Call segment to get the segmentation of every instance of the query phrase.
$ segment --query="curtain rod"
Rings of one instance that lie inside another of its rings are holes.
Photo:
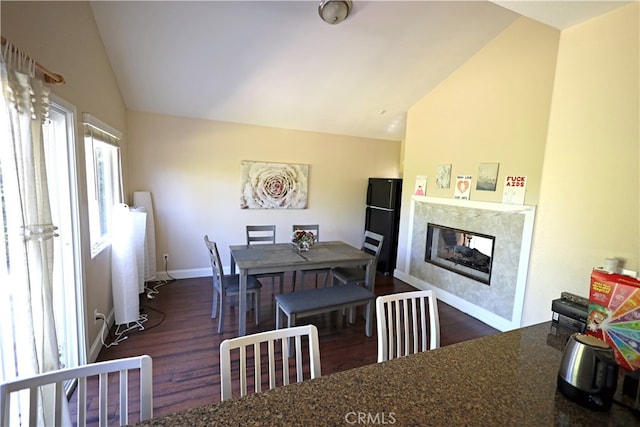
[[[44,75],[44,79],[46,83],[55,84],[64,84],[65,80],[63,76],[52,72],[37,62],[27,55],[27,57],[35,63],[35,68],[39,71]],[[4,47],[8,42],[4,36],[1,36],[1,42]],[[14,52],[19,50],[18,48],[12,45],[12,49]]]

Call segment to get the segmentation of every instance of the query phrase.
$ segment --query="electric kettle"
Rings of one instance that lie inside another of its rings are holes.
[[[618,373],[618,366],[615,361],[613,349],[605,342],[595,337],[578,333],[574,333],[568,340],[564,350],[557,378],[557,388],[565,397],[593,410],[608,410],[611,406],[617,385]]]

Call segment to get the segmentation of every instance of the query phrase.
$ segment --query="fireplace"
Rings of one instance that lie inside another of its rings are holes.
[[[461,275],[465,276],[490,286],[491,280],[491,274],[495,236],[428,223],[426,237],[425,261]]]
[[[411,199],[406,257],[399,265],[394,275],[420,289],[433,289],[440,300],[457,308],[502,331],[520,327],[535,214],[535,207],[529,206],[441,198],[413,195]],[[447,250],[451,251],[449,257],[441,255]],[[448,245],[442,246],[445,238],[450,241]]]

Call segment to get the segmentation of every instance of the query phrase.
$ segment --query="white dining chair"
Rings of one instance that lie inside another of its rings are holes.
[[[300,276],[300,290],[303,289],[305,278],[307,276],[313,276],[315,280],[315,287],[318,287],[318,277],[323,276],[322,286],[326,287],[331,270],[328,268],[322,269],[302,270]],[[299,230],[313,233],[316,242],[320,242],[319,233],[319,224],[308,224],[304,225],[292,225],[292,234]],[[293,289],[295,291],[297,274],[294,270],[293,279]]]
[[[247,245],[266,244],[276,244],[276,225],[246,225],[246,241]],[[283,294],[284,282],[284,273],[280,272],[273,273],[264,273],[255,276],[259,279],[262,278],[270,278],[272,283],[272,292],[275,293],[275,278],[279,278],[279,292]]]
[[[233,300],[239,293],[240,278],[239,274],[225,275],[216,243],[210,240],[207,234],[203,238],[209,254],[212,269],[213,291],[213,296],[211,318],[218,318],[218,333],[222,333],[224,322],[226,302],[227,298]],[[254,302],[255,318],[256,325],[259,325],[260,315],[260,310],[261,284],[255,276],[247,276],[247,297],[252,297]]]
[[[376,304],[377,340],[378,354],[377,361],[380,362],[404,356],[437,348],[440,346],[440,335],[439,316],[436,295],[432,290],[420,290],[393,294],[376,297]]]
[[[306,372],[308,378],[313,379],[321,376],[320,352],[317,328],[313,324],[269,331],[224,340],[220,345],[220,364],[221,400],[226,400],[232,398],[234,374],[239,378],[239,395],[244,396],[248,394],[248,384],[254,382],[253,393],[263,392],[263,388],[272,389],[276,387],[289,384],[292,380],[298,382],[304,381]],[[289,354],[295,355],[295,367],[289,367]],[[308,371],[304,364],[304,360],[308,361]],[[263,372],[267,374],[263,380]],[[303,345],[307,343],[305,351]],[[295,346],[291,350],[290,345]]]
[[[98,425],[105,426],[110,424],[125,425],[129,424],[129,396],[139,398],[139,405],[131,405],[132,409],[139,406],[139,422],[153,418],[153,391],[152,360],[149,355],[139,356],[94,363],[77,367],[62,369],[8,381],[0,384],[0,425],[5,426],[19,425],[15,422],[20,419],[20,425],[34,426],[38,425],[55,426],[71,425],[87,426],[88,405],[97,401],[98,407]],[[77,381],[75,392],[77,403],[75,420],[65,417],[73,411],[67,411],[67,397],[64,384],[69,381]],[[44,399],[52,404],[46,406],[43,420],[38,417],[39,402],[43,402],[41,387],[50,385],[51,399]],[[118,387],[109,393],[109,374],[117,375],[119,379]],[[109,414],[110,407],[118,407],[117,413]],[[118,396],[117,403],[109,404],[109,399]],[[89,393],[95,386],[97,393]],[[22,404],[28,402],[28,408]]]

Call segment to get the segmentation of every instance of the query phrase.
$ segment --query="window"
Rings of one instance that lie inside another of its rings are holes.
[[[75,122],[76,111],[75,107],[57,96],[50,94],[51,102],[48,121],[43,125],[43,135],[49,192],[56,197],[50,197],[50,203],[52,222],[58,226],[58,237],[53,240],[54,246],[52,288],[52,294],[56,332],[61,366],[72,367],[86,363],[86,358],[84,321],[85,317],[81,264],[79,206],[77,188],[75,137]]]
[[[53,317],[60,367],[72,367],[86,363],[83,293],[81,263],[75,146],[75,106],[50,93],[49,118],[42,123],[42,133],[47,187],[51,219],[56,228],[56,237],[47,240],[52,244],[51,299],[53,306]],[[22,205],[16,201],[21,199],[16,171],[10,159],[15,156],[12,148],[8,111],[3,104],[4,100],[0,98],[0,130],[4,139],[0,149],[0,226],[4,229],[0,242],[0,284],[4,286],[0,306],[0,380],[12,378],[23,373],[22,368],[30,362],[35,340],[49,341],[48,328],[40,328],[37,340],[29,326],[34,318],[43,319],[41,304],[33,304],[28,292],[33,292],[28,285],[28,273],[24,263],[25,244],[23,234],[12,231],[22,229],[23,219]],[[68,383],[64,385],[68,392],[72,384]],[[34,173],[30,167],[27,173]]]
[[[86,170],[87,176],[88,208],[89,212],[91,252],[92,257],[98,254],[108,242],[111,220],[112,209],[114,205],[123,201],[120,159],[120,150],[118,146],[118,141],[121,137],[121,133],[88,114],[84,114]]]

